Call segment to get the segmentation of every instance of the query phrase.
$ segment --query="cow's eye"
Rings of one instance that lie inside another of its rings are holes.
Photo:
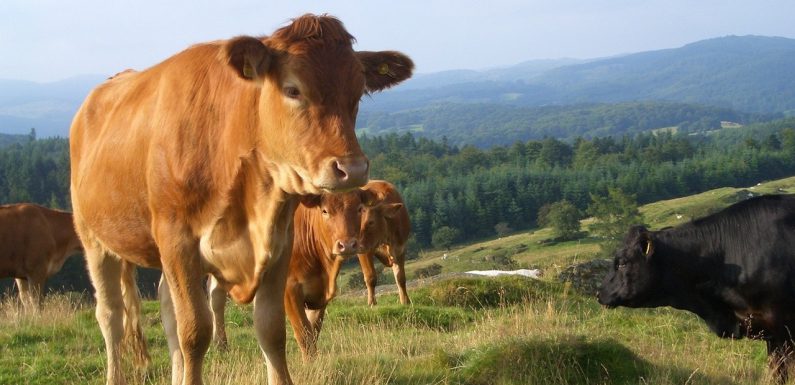
[[[283,88],[283,92],[286,97],[293,99],[299,99],[301,96],[300,90],[297,87],[293,86],[286,86]]]
[[[327,215],[329,214],[328,210],[324,209],[322,209],[321,212],[323,215]]]
[[[617,262],[617,268],[619,269],[623,269],[627,267],[627,264],[625,260],[621,260]]]

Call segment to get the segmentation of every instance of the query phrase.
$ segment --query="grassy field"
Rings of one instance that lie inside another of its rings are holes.
[[[636,310],[605,310],[590,296],[581,295],[553,279],[556,271],[572,263],[593,258],[599,250],[598,241],[591,239],[553,244],[543,241],[550,237],[549,230],[541,229],[442,251],[429,251],[407,265],[410,278],[413,272],[434,262],[443,266],[443,273],[502,266],[508,256],[517,267],[532,267],[544,270],[543,281],[515,277],[495,279],[454,278],[438,280],[410,289],[413,306],[400,307],[394,294],[379,295],[379,306],[370,309],[358,292],[350,292],[332,302],[319,342],[319,355],[312,363],[304,363],[288,329],[288,360],[296,384],[713,384],[763,384],[767,382],[765,344],[754,341],[732,341],[715,338],[695,315],[670,309]],[[104,384],[104,344],[89,300],[78,295],[50,295],[39,315],[22,312],[14,299],[8,297],[0,303],[0,384]],[[226,319],[231,349],[227,354],[211,348],[206,360],[205,379],[208,384],[265,384],[265,365],[256,345],[249,306],[228,306]],[[653,229],[669,225],[715,210],[750,192],[795,192],[795,177],[743,189],[721,189],[690,197],[646,205],[641,211]],[[167,384],[171,381],[167,352],[156,301],[146,301],[143,320],[153,363],[145,370],[128,369],[131,384]]]

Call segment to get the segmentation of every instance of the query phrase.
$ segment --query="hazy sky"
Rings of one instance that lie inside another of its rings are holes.
[[[789,0],[477,0],[308,1],[302,0],[261,1],[207,0],[178,1],[158,0],[117,1],[113,0],[0,0],[0,78],[51,81],[82,74],[112,74],[127,68],[143,69],[194,43],[245,34],[266,35],[302,13],[328,13],[340,18],[358,41],[355,49],[368,50],[393,49],[403,51],[414,59],[418,72],[423,73],[452,69],[481,69],[509,65],[532,59],[561,58],[590,58],[680,46],[698,40],[729,35],[763,35],[795,38],[795,1]]]

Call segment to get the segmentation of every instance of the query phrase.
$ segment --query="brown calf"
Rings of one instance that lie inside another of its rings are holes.
[[[374,265],[373,257],[378,258],[383,264],[392,268],[399,294],[401,304],[411,304],[406,290],[405,265],[406,246],[410,233],[410,224],[408,212],[400,195],[393,185],[386,181],[374,180],[361,189],[370,196],[368,206],[363,215],[360,236],[361,248],[366,251],[358,255],[368,293],[368,305],[376,305],[375,292],[375,287],[377,283],[377,276]]]
[[[121,73],[94,89],[75,116],[70,133],[72,201],[77,231],[85,247],[87,263],[96,292],[96,315],[106,344],[108,384],[124,384],[120,355],[125,310],[121,285],[123,262],[164,270],[160,293],[163,319],[172,360],[172,384],[200,385],[203,360],[212,336],[212,321],[204,289],[204,278],[210,273],[237,302],[254,302],[254,321],[259,342],[267,362],[269,384],[292,384],[285,358],[284,295],[293,235],[293,215],[300,196],[356,188],[368,181],[368,163],[353,132],[359,101],[363,94],[382,90],[410,77],[413,65],[409,58],[397,52],[355,52],[352,47],[353,38],[334,17],[305,15],[264,38],[242,37],[195,45],[144,71]]]

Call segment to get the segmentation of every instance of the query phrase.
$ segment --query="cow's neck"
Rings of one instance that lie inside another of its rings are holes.
[[[293,245],[296,249],[293,253],[293,257],[299,257],[304,259],[304,261],[309,267],[308,271],[319,271],[324,281],[324,296],[327,303],[330,300],[335,296],[337,289],[336,281],[342,262],[342,257],[334,256],[332,251],[333,240],[326,234],[321,231],[322,226],[320,214],[318,209],[305,209],[301,223],[296,223],[296,226],[302,226],[302,230],[298,232],[304,238],[300,239],[296,239]]]
[[[201,252],[208,264],[207,270],[213,273],[222,285],[237,302],[251,302],[263,275],[277,258],[288,258],[292,247],[293,229],[293,216],[298,202],[296,197],[286,193],[273,183],[273,179],[263,172],[257,165],[256,155],[239,160],[240,166],[233,185],[223,200],[226,204],[220,214],[204,232],[201,237]]]
[[[658,232],[655,237],[654,246],[655,250],[652,258],[656,258],[654,262],[665,267],[664,271],[670,271],[674,273],[672,278],[690,285],[699,286],[707,285],[714,279],[714,275],[720,271],[720,260],[723,252],[715,248],[714,243],[698,227],[688,224],[679,227]],[[679,288],[682,284],[677,284]]]

